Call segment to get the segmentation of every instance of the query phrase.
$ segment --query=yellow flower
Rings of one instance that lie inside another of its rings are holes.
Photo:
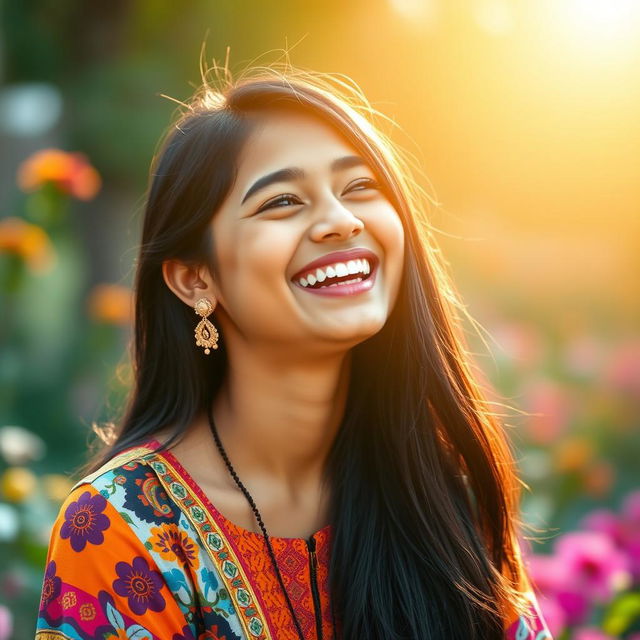
[[[42,476],[42,480],[45,494],[52,500],[56,502],[62,502],[68,495],[73,485],[69,478],[61,474],[54,474],[46,474]]]
[[[133,298],[131,290],[124,286],[113,284],[102,284],[96,286],[90,294],[88,301],[89,314],[95,319],[104,323],[125,326],[131,324],[133,313]]]
[[[101,188],[101,178],[95,169],[82,153],[70,153],[56,149],[44,149],[32,155],[19,166],[18,173],[18,184],[23,191],[33,191],[48,183],[52,183],[62,192],[82,200],[91,200]]]
[[[40,273],[48,271],[52,266],[55,260],[55,252],[52,244],[46,232],[40,227],[15,216],[11,216],[0,219],[0,252],[13,253],[21,257],[32,271]]]
[[[0,477],[0,490],[7,501],[17,503],[22,502],[30,496],[36,490],[37,484],[37,478],[30,470],[24,467],[13,466],[7,469]]]

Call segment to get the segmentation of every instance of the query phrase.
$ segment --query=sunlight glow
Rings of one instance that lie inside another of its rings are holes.
[[[564,9],[564,21],[568,32],[573,32],[573,36],[593,44],[598,41],[606,41],[608,46],[618,44],[621,39],[627,42],[629,38],[637,38],[640,24],[640,2],[636,0],[568,0],[564,3],[557,2],[556,7]]]

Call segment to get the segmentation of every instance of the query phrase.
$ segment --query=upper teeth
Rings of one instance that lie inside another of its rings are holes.
[[[360,273],[366,275],[370,274],[370,262],[366,259],[360,259],[356,260],[351,260],[345,263],[341,262],[322,268],[318,268],[298,280],[299,284],[304,287],[315,285],[318,282],[323,282],[327,278],[343,277],[343,276]]]

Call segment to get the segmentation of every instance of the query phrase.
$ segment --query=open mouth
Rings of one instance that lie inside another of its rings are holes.
[[[320,267],[313,269],[302,276],[292,279],[295,283],[304,288],[311,289],[333,288],[356,284],[369,279],[374,273],[378,265],[378,260],[371,257],[350,260]]]

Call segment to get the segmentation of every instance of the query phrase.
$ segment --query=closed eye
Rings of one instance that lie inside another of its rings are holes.
[[[360,179],[351,184],[356,186],[354,188],[349,190],[350,191],[356,190],[373,189],[379,189],[380,187],[378,183],[374,180],[369,178],[363,178],[365,179]]]
[[[303,204],[299,198],[293,194],[282,194],[266,202],[263,206],[258,209],[257,214],[265,210],[298,204]],[[353,182],[348,186],[344,193],[348,193],[354,191],[362,191],[370,189],[380,190],[379,184],[375,180],[368,178],[364,178]]]
[[[301,204],[301,202],[295,195],[291,194],[283,194],[273,199],[266,202],[263,206],[258,209],[257,213],[268,209],[286,206],[287,201],[291,202],[295,200],[294,204]]]

